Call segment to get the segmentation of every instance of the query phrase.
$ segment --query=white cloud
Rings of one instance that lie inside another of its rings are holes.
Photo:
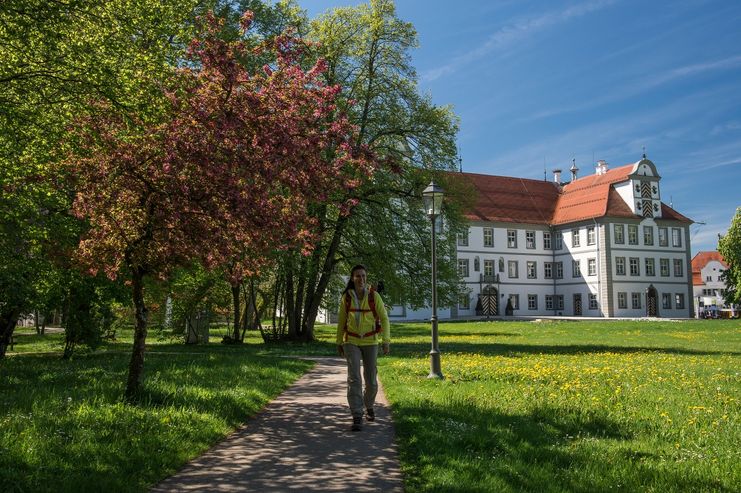
[[[483,43],[464,54],[454,58],[446,64],[426,72],[422,76],[422,81],[433,81],[485,56],[490,53],[503,50],[513,44],[548,28],[591,13],[602,9],[614,4],[618,0],[594,0],[572,6],[560,11],[549,12],[533,17],[508,24],[491,34]]]
[[[629,82],[618,84],[614,84],[612,89],[604,97],[591,98],[584,102],[547,109],[522,118],[521,121],[529,122],[558,115],[592,109],[604,105],[621,101],[677,80],[710,72],[732,69],[741,66],[741,56],[733,56],[718,60],[688,65],[672,69],[661,75],[650,77],[637,78],[634,82]]]

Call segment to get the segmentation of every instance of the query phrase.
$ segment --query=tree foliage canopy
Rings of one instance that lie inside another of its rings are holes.
[[[722,275],[727,287],[725,297],[726,303],[741,304],[741,206],[736,211],[729,228],[726,234],[720,238],[718,245],[718,250],[729,267]]]

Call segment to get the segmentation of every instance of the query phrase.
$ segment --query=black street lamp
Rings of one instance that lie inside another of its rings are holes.
[[[435,378],[440,379],[444,378],[441,371],[440,354],[438,347],[437,293],[437,277],[436,254],[436,231],[435,227],[436,219],[441,213],[444,190],[431,181],[428,187],[422,192],[426,214],[430,218],[432,226],[432,314],[431,318],[432,332],[432,346],[430,354],[431,371],[427,378]]]

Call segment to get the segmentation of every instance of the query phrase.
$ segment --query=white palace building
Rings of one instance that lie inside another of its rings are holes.
[[[639,162],[611,169],[604,161],[597,162],[595,175],[578,178],[576,164],[571,167],[571,182],[562,184],[559,170],[554,170],[554,182],[460,172],[462,178],[469,181],[477,195],[474,206],[465,214],[469,222],[468,234],[458,237],[457,264],[467,292],[455,307],[438,310],[440,319],[457,319],[508,315],[521,316],[652,317],[685,318],[694,315],[689,227],[693,222],[661,201],[660,176],[653,162],[644,156]],[[427,319],[431,309],[413,310],[396,305],[390,312],[392,319]]]

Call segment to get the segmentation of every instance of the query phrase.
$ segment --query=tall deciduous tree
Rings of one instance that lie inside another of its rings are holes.
[[[342,102],[351,120],[359,129],[355,145],[367,145],[386,164],[350,194],[333,196],[335,203],[352,204],[348,209],[320,203],[310,209],[322,231],[320,246],[308,257],[294,256],[286,261],[295,266],[285,274],[293,279],[286,279],[290,335],[312,340],[314,323],[333,276],[344,273],[337,269],[359,261],[368,265],[371,273],[383,279],[391,297],[398,301],[418,306],[430,299],[429,278],[419,273],[429,271],[429,246],[430,224],[422,213],[420,193],[436,172],[455,169],[457,120],[450,108],[434,106],[428,96],[420,94],[409,53],[418,43],[413,25],[398,19],[392,0],[371,0],[368,4],[332,10],[311,22],[309,38],[318,42],[314,53],[327,60],[326,81],[330,84],[341,84],[345,89]],[[457,289],[457,276],[451,262],[440,262],[441,295],[448,300]],[[449,208],[446,220],[454,233],[459,221],[454,208]],[[440,251],[451,256],[453,234],[440,244]],[[330,299],[330,306],[334,309],[335,299]]]
[[[726,284],[725,302],[729,304],[741,304],[741,206],[736,211],[729,228],[726,234],[719,239],[718,250],[729,267],[722,273],[722,277]]]
[[[207,15],[202,32],[189,46],[190,63],[178,71],[168,92],[172,107],[161,123],[137,122],[137,126],[113,112],[97,112],[81,121],[78,148],[82,150],[71,159],[71,169],[77,180],[74,213],[90,222],[90,229],[80,245],[80,257],[93,269],[103,269],[111,278],[123,272],[130,278],[136,314],[135,335],[126,393],[130,399],[138,393],[142,378],[148,313],[144,301],[144,278],[166,274],[173,267],[199,258],[206,266],[218,267],[240,258],[239,276],[257,272],[271,251],[297,246],[309,252],[312,242],[312,221],[306,213],[308,203],[340,189],[349,190],[355,185],[343,175],[372,172],[373,163],[362,149],[350,145],[354,129],[335,107],[340,87],[326,85],[320,78],[325,66],[321,60],[306,72],[299,65],[305,46],[300,40],[287,34],[276,37],[270,48],[275,60],[260,72],[249,72],[241,62],[253,55],[243,40],[226,41],[219,35],[223,24],[212,15]],[[242,26],[245,31],[252,21],[249,12],[243,18]]]
[[[188,33],[201,0],[153,0],[146,2],[127,0],[98,1],[94,0],[5,0],[0,3],[0,259],[0,358],[20,315],[35,305],[40,291],[47,290],[50,278],[69,279],[53,272],[61,267],[50,259],[51,252],[58,252],[78,234],[80,226],[69,216],[70,194],[56,186],[61,181],[56,162],[60,143],[72,119],[95,108],[86,104],[91,97],[109,102],[107,107],[145,115],[158,112],[161,107],[158,87],[161,77],[170,72],[185,44],[193,36]]]

